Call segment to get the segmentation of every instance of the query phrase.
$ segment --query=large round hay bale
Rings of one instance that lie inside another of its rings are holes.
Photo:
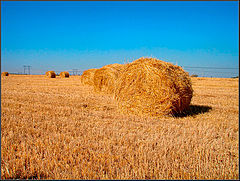
[[[56,73],[53,71],[47,71],[46,74],[47,77],[52,78],[56,78]]]
[[[97,69],[87,69],[89,70],[85,70],[81,76],[81,82],[84,84],[89,85],[93,85],[94,83],[93,82],[94,74]]]
[[[123,70],[124,65],[118,64],[120,65],[115,65],[111,64],[113,65],[108,65],[96,70],[93,81],[94,83],[94,90],[97,92],[113,93],[113,92],[115,88],[115,84],[119,75],[120,75],[122,70]]]
[[[123,65],[121,64],[116,63],[114,64],[109,64],[102,67],[103,68],[113,68],[119,71],[123,68]]]
[[[69,78],[69,73],[65,71],[60,73],[60,77],[65,78]]]
[[[155,116],[160,117],[164,115],[175,115],[182,112],[188,108],[191,101],[192,96],[193,92],[191,81],[187,72],[184,71],[181,67],[159,60],[152,58],[141,58],[131,63],[126,64],[124,69],[121,75],[116,83],[116,88],[114,92],[114,97],[117,99],[119,108],[125,113],[135,114],[140,115]]]
[[[2,72],[2,76],[9,76],[9,73],[7,72]]]

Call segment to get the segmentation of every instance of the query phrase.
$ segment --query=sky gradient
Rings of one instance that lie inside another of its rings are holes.
[[[75,69],[84,70],[91,68],[99,68],[107,64],[130,62],[141,57],[153,57],[180,65],[191,74],[197,74],[201,76],[230,77],[238,75],[239,41],[238,1],[227,2],[217,1],[208,2],[204,1],[180,2],[176,1],[140,2],[135,1],[131,2],[92,2],[74,1],[70,2],[64,1],[21,2],[1,1],[1,71],[16,72],[14,73],[23,72],[23,65],[32,65],[31,72],[34,74],[43,74],[48,70],[62,71]],[[190,68],[192,67],[209,67],[232,68],[234,69],[212,69]]]

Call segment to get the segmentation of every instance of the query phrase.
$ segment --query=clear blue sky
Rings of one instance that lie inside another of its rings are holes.
[[[215,1],[210,2],[204,1],[180,2],[176,1],[140,2],[135,1],[131,2],[85,2],[49,1],[21,2],[1,1],[1,71],[16,72],[23,72],[23,65],[32,65],[32,73],[39,74],[51,69],[57,71],[71,70],[74,68],[82,70],[93,68],[99,68],[106,64],[130,62],[141,57],[153,57],[186,67],[211,67],[238,68],[239,48],[239,30],[238,9],[239,3],[236,1],[229,2]],[[201,71],[205,71],[204,76],[208,76],[229,77],[238,75],[238,69],[230,69],[222,70],[185,68],[190,74],[195,73],[201,75]],[[230,73],[215,73],[224,71]]]

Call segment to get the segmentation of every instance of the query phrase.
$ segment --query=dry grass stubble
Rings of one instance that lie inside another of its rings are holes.
[[[47,79],[43,76],[29,76],[13,75],[6,79],[2,78],[1,111],[1,179],[22,178],[55,179],[239,179],[239,154],[238,103],[238,80],[230,79],[192,78],[194,93],[192,100],[192,115],[186,117],[157,119],[123,115],[118,113],[115,100],[111,96],[94,93],[93,87],[81,85],[80,76],[73,76],[68,79]],[[207,112],[201,112],[202,108],[209,107],[213,108]]]

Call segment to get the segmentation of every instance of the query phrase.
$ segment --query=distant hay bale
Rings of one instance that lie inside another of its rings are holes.
[[[192,75],[190,76],[192,77],[198,77],[198,75],[194,74]]]
[[[65,71],[60,73],[60,77],[65,78],[69,78],[69,73]]]
[[[53,71],[47,71],[45,75],[50,78],[55,78],[56,77],[56,73]]]
[[[47,76],[50,71],[48,71],[44,74]]]
[[[93,82],[94,74],[97,69],[87,69],[89,70],[85,70],[81,76],[81,82],[84,84],[89,85],[93,85],[94,83]]]
[[[114,95],[118,102],[118,106],[122,112],[127,113],[140,115],[155,116],[160,117],[164,115],[175,115],[182,112],[188,108],[191,101],[192,96],[193,92],[192,87],[191,80],[187,72],[184,71],[181,67],[159,60],[152,58],[141,58],[131,63],[125,65],[125,67],[118,79],[115,86]]]
[[[2,72],[2,76],[9,76],[9,73],[7,72]]]
[[[94,76],[93,83],[94,81],[94,90],[97,92],[113,93],[115,88],[115,84],[119,75],[120,75],[122,70],[123,70],[124,65],[118,64],[110,64],[112,65],[107,65],[101,68],[96,70]]]

